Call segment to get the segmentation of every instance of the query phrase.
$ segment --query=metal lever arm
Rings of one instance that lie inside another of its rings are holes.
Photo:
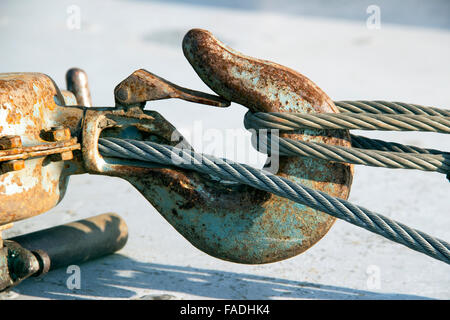
[[[192,102],[220,107],[228,107],[230,102],[218,96],[212,95],[178,86],[143,69],[139,69],[131,74],[130,76],[117,85],[114,91],[115,100],[119,105],[130,106],[138,104],[142,104],[148,101],[172,98],[177,98]]]

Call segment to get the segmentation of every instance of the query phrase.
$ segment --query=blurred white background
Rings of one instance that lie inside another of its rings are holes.
[[[211,93],[197,76],[182,54],[181,41],[187,30],[197,27],[209,30],[224,42],[242,53],[283,64],[304,74],[316,83],[334,100],[371,99],[400,101],[446,108],[450,106],[450,1],[413,1],[323,1],[237,1],[180,0],[162,1],[115,0],[111,1],[22,1],[2,0],[0,4],[0,72],[40,72],[48,74],[64,89],[64,72],[71,67],[80,67],[88,73],[94,106],[113,106],[113,87],[136,69],[144,68],[182,86]],[[341,221],[337,222],[324,239],[304,254],[279,263],[257,266],[240,265],[218,260],[198,251],[178,234],[137,191],[123,180],[83,175],[72,178],[65,198],[58,206],[46,214],[18,223],[6,234],[12,236],[110,211],[117,212],[125,218],[129,226],[129,243],[118,254],[81,265],[82,285],[78,291],[66,288],[67,270],[56,270],[43,278],[27,280],[4,298],[84,298],[136,298],[148,295],[169,294],[178,299],[196,298],[267,299],[369,299],[450,298],[450,271],[447,265]],[[349,200],[445,240],[450,240],[449,183],[442,174],[400,170],[391,170],[357,166]],[[191,128],[195,120],[201,120],[204,128],[243,129],[244,107],[234,104],[230,108],[220,109],[178,101],[169,100],[147,104],[147,108],[157,110],[178,128]],[[444,135],[425,133],[356,132],[367,136],[425,147],[450,150],[449,138]],[[379,28],[375,28],[367,9],[372,4],[380,9]]]

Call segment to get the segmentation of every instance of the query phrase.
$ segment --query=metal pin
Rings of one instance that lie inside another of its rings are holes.
[[[74,94],[79,105],[90,107],[92,106],[92,103],[90,91],[88,83],[88,78],[86,73],[84,70],[77,68],[70,68],[66,73],[66,78],[67,90],[71,91]]]

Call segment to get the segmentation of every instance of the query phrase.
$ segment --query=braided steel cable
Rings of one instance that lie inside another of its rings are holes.
[[[332,113],[310,114],[288,113],[264,113],[260,112],[256,113],[247,112],[244,119],[245,123],[251,123],[251,127],[257,129],[276,129],[284,131],[295,131],[301,129],[349,129],[392,131],[420,131],[444,133],[450,133],[450,116],[440,116],[401,114],[382,114],[360,113]]]
[[[272,129],[294,132],[303,129],[354,129],[377,130],[410,131],[424,131],[444,133],[450,133],[450,111],[441,109],[397,102],[375,101],[342,101],[334,103],[345,113],[310,114],[288,113],[246,113],[244,121],[246,129],[257,129],[256,133],[261,129]],[[360,164],[377,167],[412,169],[441,172],[449,175],[450,153],[431,149],[427,149],[353,135],[351,135],[352,148],[343,147],[311,142],[299,141],[283,138],[278,138],[280,155],[315,157],[314,158],[347,163]],[[263,151],[268,149],[268,142],[262,141]]]
[[[450,174],[450,154],[433,154],[411,153],[360,149],[355,147],[350,148],[322,143],[310,142],[277,137],[277,135],[270,135],[265,139],[259,139],[258,151],[274,150],[270,147],[274,144],[278,146],[278,154],[285,156],[300,156],[338,162],[397,169],[413,169],[425,171],[434,171],[446,174]]]
[[[277,195],[305,205],[356,225],[439,260],[450,265],[450,244],[442,240],[438,239],[362,207],[353,204],[345,200],[333,197],[323,192],[315,190],[270,173],[228,160],[216,158],[212,156],[200,154],[190,151],[146,141],[127,140],[114,138],[99,138],[99,151],[104,156],[153,162],[165,165],[171,165],[212,175],[228,180],[239,182]]]
[[[423,115],[440,116],[438,115],[446,116],[450,116],[450,110],[441,109],[437,108],[399,102],[377,101],[362,101],[335,101],[334,103],[338,108],[340,112],[364,113],[383,114],[408,114]]]
[[[403,152],[407,153],[430,154],[441,154],[445,155],[450,156],[450,153],[434,149],[426,149],[415,146],[408,145],[376,139],[372,139],[367,137],[350,134],[352,147],[356,148],[365,149],[369,149],[382,151]]]

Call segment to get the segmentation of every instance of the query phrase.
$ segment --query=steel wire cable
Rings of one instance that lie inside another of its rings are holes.
[[[446,116],[450,116],[450,110],[442,109],[437,108],[399,102],[377,101],[367,101],[361,100],[359,101],[335,101],[334,104],[336,105],[340,112],[363,113],[384,114],[408,114],[423,115],[440,116],[438,115]]]
[[[301,129],[351,129],[386,131],[418,131],[444,133],[450,133],[450,116],[441,116],[401,114],[382,114],[360,113],[324,113],[310,114],[288,113],[276,113],[272,112],[266,113],[261,112],[255,113],[247,112],[245,116],[245,121],[252,124],[252,128],[257,129],[276,129],[288,132],[295,131]]]
[[[260,129],[273,129],[285,132],[298,132],[305,129],[321,130],[326,129],[354,129],[404,131],[423,131],[445,133],[450,133],[450,111],[441,109],[397,102],[375,101],[342,101],[334,103],[343,113],[310,114],[290,113],[255,113],[247,112],[244,119],[246,129],[255,129],[257,135]],[[312,157],[318,159],[378,167],[412,169],[440,172],[449,175],[450,153],[431,149],[427,149],[359,136],[351,135],[352,148],[312,142],[299,141],[285,138],[276,138],[281,155]],[[263,140],[259,150],[270,150],[270,139]]]
[[[429,150],[437,153],[413,153],[375,150],[358,148],[354,147],[350,148],[322,143],[304,141],[278,137],[277,135],[268,134],[266,139],[258,139],[258,143],[257,150],[264,152],[269,151],[273,154],[278,154],[284,156],[295,156],[310,157],[324,160],[370,166],[398,169],[413,169],[425,171],[434,171],[446,174],[450,174],[450,154],[446,153],[440,153],[436,150]],[[273,144],[277,145],[277,148],[272,148]]]
[[[145,161],[189,169],[219,177],[223,179],[239,182],[292,200],[346,221],[432,257],[450,264],[450,244],[384,216],[373,212],[365,208],[353,204],[345,200],[333,197],[323,192],[315,190],[270,173],[228,160],[216,158],[212,156],[195,153],[191,150],[184,150],[169,146],[147,141],[128,140],[115,138],[99,138],[99,150],[102,155],[108,157],[115,157]]]
[[[383,151],[403,152],[407,153],[430,154],[437,154],[450,155],[450,153],[434,149],[428,149],[422,148],[415,146],[408,145],[376,139],[350,134],[352,147],[356,148],[365,149],[369,149]]]

